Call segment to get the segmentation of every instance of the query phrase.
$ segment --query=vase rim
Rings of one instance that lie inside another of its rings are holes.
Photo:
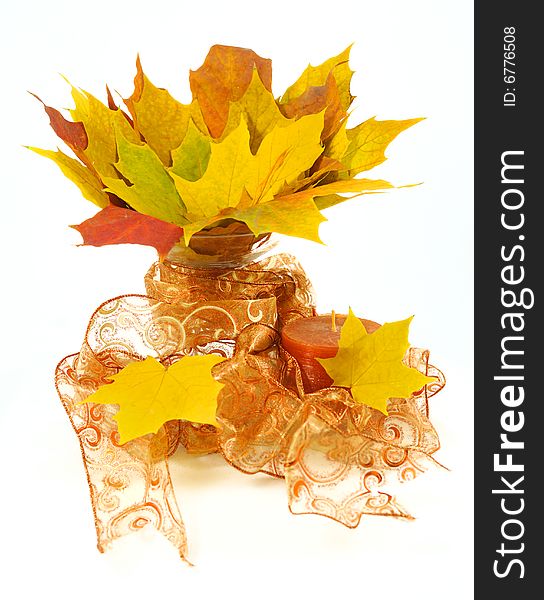
[[[239,231],[214,232],[202,231],[192,236],[189,248],[182,242],[174,245],[167,257],[165,262],[192,268],[223,268],[227,269],[243,267],[262,258],[271,252],[276,245],[277,241],[271,233],[267,233],[256,236],[253,232]]]

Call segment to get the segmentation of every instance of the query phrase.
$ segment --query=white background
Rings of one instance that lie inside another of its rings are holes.
[[[104,598],[191,597],[258,598],[389,596],[424,600],[472,597],[472,49],[472,3],[468,1],[282,1],[101,1],[23,1],[1,5],[1,49],[2,287],[1,514],[1,589],[4,598],[92,598],[100,591]],[[64,73],[72,82],[104,98],[104,82],[126,96],[131,93],[136,53],[140,52],[145,70],[155,84],[169,88],[180,100],[189,101],[188,69],[199,67],[212,43],[247,46],[274,62],[274,91],[278,96],[309,62],[317,64],[351,44],[355,101],[351,125],[375,115],[383,120],[427,116],[390,146],[388,160],[371,174],[400,184],[424,181],[423,186],[355,200],[331,209],[321,231],[327,248],[304,242],[289,242],[315,283],[320,309],[345,311],[350,304],[357,314],[382,322],[414,315],[411,344],[430,348],[433,363],[445,370],[449,384],[432,402],[431,415],[444,446],[436,455],[452,472],[428,474],[402,488],[399,500],[418,518],[414,523],[369,516],[353,531],[322,517],[290,515],[282,481],[236,473],[216,456],[197,458],[177,454],[171,465],[177,496],[188,533],[192,568],[183,566],[169,543],[151,529],[118,541],[105,556],[97,553],[89,499],[78,444],[54,391],[53,370],[60,357],[78,350],[91,312],[103,301],[120,293],[143,292],[143,275],[154,258],[154,250],[140,247],[78,248],[79,235],[67,226],[89,217],[96,211],[52,163],[23,149],[24,143],[53,149],[57,142],[40,105],[25,92],[32,89],[53,107],[70,106],[69,89],[57,73]]]

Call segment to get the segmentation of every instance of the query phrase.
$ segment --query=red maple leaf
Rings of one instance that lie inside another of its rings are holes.
[[[178,242],[183,234],[181,227],[135,211],[110,204],[95,215],[78,225],[71,226],[83,236],[83,245],[100,246],[125,243],[152,246],[157,250],[161,259],[165,257],[176,242]]]

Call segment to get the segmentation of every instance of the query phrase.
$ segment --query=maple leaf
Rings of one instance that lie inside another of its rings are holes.
[[[373,407],[387,415],[387,399],[392,398],[406,398],[433,380],[415,369],[407,367],[402,361],[406,351],[409,347],[408,336],[409,325],[413,317],[398,322],[386,323],[380,327],[372,334],[368,334],[363,324],[350,310],[341,330],[338,352],[335,357],[327,359],[317,359],[332,379],[335,386],[350,388],[354,401]]]
[[[180,198],[173,181],[158,157],[147,144],[134,144],[128,141],[116,127],[116,134],[117,150],[119,158],[115,163],[115,167],[131,185],[127,185],[123,179],[103,177],[104,182],[112,192],[129,204],[133,208],[139,212],[178,225],[183,225],[186,221],[185,216],[186,208]]]
[[[224,384],[217,382],[211,374],[212,367],[226,359],[215,355],[185,356],[167,368],[155,359],[149,356],[143,361],[131,363],[110,378],[113,383],[104,385],[81,403],[110,404],[117,404],[120,408],[113,418],[117,421],[121,444],[150,433],[156,433],[165,422],[172,420],[181,419],[193,422],[217,425],[215,416],[217,405],[217,397]]]
[[[300,97],[312,86],[324,86],[330,73],[333,75],[335,80],[341,105],[344,110],[348,109],[354,98],[350,92],[350,84],[353,73],[349,65],[351,45],[338,55],[327,60],[316,67],[309,65],[296,82],[287,89],[280,100],[281,104],[288,104],[294,99]]]
[[[257,235],[271,231],[322,243],[319,234],[319,225],[327,220],[318,210],[343,202],[349,198],[334,193],[354,192],[358,195],[375,193],[381,190],[393,187],[389,182],[377,179],[352,179],[344,181],[339,181],[281,196],[269,201],[252,204],[250,196],[248,203],[242,193],[242,199],[236,208],[224,208],[218,213],[203,216],[199,219],[191,219],[183,228],[185,243],[189,244],[192,235],[205,228],[225,219],[234,219],[244,223]],[[179,179],[174,175],[177,184]],[[324,196],[322,202],[320,196]]]
[[[31,150],[42,156],[49,158],[57,164],[65,176],[76,184],[85,198],[102,208],[109,204],[109,199],[107,193],[103,191],[104,185],[96,175],[77,160],[67,155],[60,150],[56,151],[48,150],[32,147],[27,147]]]
[[[294,196],[290,198],[280,198],[244,209],[240,209],[233,213],[233,217],[247,224],[254,234],[258,235],[272,231],[285,235],[299,237],[320,243],[322,242],[319,236],[319,225],[327,220],[319,211],[311,198],[298,198]]]
[[[203,220],[189,223],[183,227],[185,243],[189,244],[192,235],[201,230],[225,219],[232,219],[245,223],[254,234],[258,235],[272,231],[286,235],[299,237],[320,243],[322,242],[319,236],[319,225],[327,219],[320,213],[312,199],[308,197],[298,197],[294,195],[290,198],[285,197],[248,207],[225,209],[217,215]]]
[[[224,208],[236,206],[240,200],[244,187],[252,174],[253,160],[249,147],[249,134],[246,123],[242,120],[239,126],[220,143],[212,143],[211,148],[211,153],[206,171],[202,177],[195,181],[188,181],[178,175],[171,168],[170,173],[177,189],[186,207],[191,221],[197,221],[218,215]]]
[[[294,203],[286,202],[283,210],[277,203],[261,210],[245,210],[257,205],[261,206],[273,200],[275,195],[288,183],[295,181],[301,172],[310,167],[322,151],[320,136],[323,120],[323,113],[306,116],[283,127],[274,128],[263,140],[255,156],[251,154],[249,143],[249,130],[242,116],[239,126],[220,143],[211,143],[211,154],[207,168],[203,175],[197,181],[189,181],[181,177],[171,169],[170,173],[187,209],[186,217],[191,222],[184,226],[186,244],[194,233],[214,222],[229,217],[247,223],[251,230],[265,231],[267,217],[271,219],[267,231],[279,231],[275,228],[281,223],[281,232],[285,233],[287,212],[291,208],[296,208],[289,235],[294,235],[297,227],[306,229],[301,236],[319,240],[314,225],[325,219],[315,213],[315,206],[310,207],[309,203],[300,204],[301,198]],[[305,224],[296,217],[309,216],[311,220]],[[281,209],[281,217],[277,214]]]
[[[116,131],[120,132],[126,139],[134,143],[140,143],[139,136],[130,125],[125,116],[120,109],[112,110],[91,94],[72,86],[72,95],[76,108],[69,110],[73,120],[82,122],[88,139],[88,144],[83,153],[87,164],[98,173],[104,182],[104,177],[119,178],[119,174],[113,165],[117,159]]]
[[[377,121],[374,117],[345,132],[350,143],[339,161],[347,168],[350,177],[370,169],[386,161],[385,150],[389,143],[403,131],[422,120],[421,118],[417,118],[405,120],[399,120]]]
[[[212,217],[225,208],[238,206],[242,193],[245,188],[255,203],[271,200],[286,182],[294,181],[300,173],[311,166],[322,151],[319,137],[323,121],[323,114],[306,116],[283,127],[274,128],[263,140],[255,156],[250,153],[248,126],[242,118],[238,127],[220,143],[212,143],[208,166],[202,177],[196,181],[187,181],[180,177],[171,169],[179,193],[187,207],[188,215],[202,217]]]
[[[229,103],[239,100],[250,85],[254,68],[256,68],[266,89],[271,91],[272,66],[270,60],[261,57],[251,50],[247,49],[220,45],[213,45],[210,50],[202,66],[195,71],[190,72],[190,85],[194,98],[198,101],[206,124],[212,137],[216,138],[220,137],[227,123],[229,111]]]
[[[165,257],[171,249],[181,238],[184,231],[178,226],[132,210],[111,205],[109,205],[94,216],[78,225],[73,226],[83,237],[84,245],[101,246],[115,244],[137,244],[151,246],[156,249],[161,259]]]
[[[133,117],[135,129],[142,134],[148,145],[154,150],[165,165],[170,167],[171,161],[171,151],[180,146],[186,134],[192,112],[191,105],[182,104],[172,97],[167,90],[156,87],[143,72],[139,55],[136,62],[137,71],[134,81],[135,88],[133,94],[124,101]]]
[[[324,113],[320,113],[304,116],[283,127],[276,127],[267,134],[260,145],[254,159],[252,173],[245,186],[247,191],[256,203],[265,202],[271,199],[282,190],[285,184],[289,185],[295,181],[305,170],[310,168],[323,151],[320,138],[323,127]]]

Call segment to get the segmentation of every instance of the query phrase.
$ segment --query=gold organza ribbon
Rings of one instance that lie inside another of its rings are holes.
[[[188,563],[186,534],[170,478],[167,459],[181,445],[190,453],[218,452],[234,467],[246,473],[261,472],[285,479],[290,510],[295,514],[312,513],[327,516],[355,528],[363,513],[412,518],[396,501],[392,492],[396,483],[412,479],[436,463],[431,456],[439,447],[438,437],[428,417],[428,399],[445,385],[443,375],[428,363],[429,352],[410,348],[404,362],[437,379],[409,399],[390,399],[388,416],[366,406],[354,404],[347,390],[332,387],[305,396],[297,363],[279,346],[278,331],[289,320],[315,314],[311,285],[297,261],[290,255],[277,255],[240,269],[213,271],[165,263],[154,264],[145,277],[147,295],[126,295],[105,302],[92,315],[80,353],[63,358],[56,370],[56,387],[79,440],[89,485],[99,549],[102,553],[113,540],[150,524],[169,539]],[[181,355],[214,352],[229,358],[215,367],[214,375],[225,385],[218,399],[217,419],[221,428],[180,421],[168,422],[160,431],[120,446],[114,416],[116,408],[109,405],[78,404],[121,368],[150,354],[167,365]]]

